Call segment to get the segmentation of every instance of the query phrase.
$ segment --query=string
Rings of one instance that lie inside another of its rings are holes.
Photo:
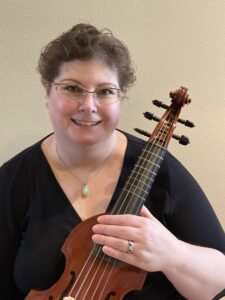
[[[164,130],[159,130],[158,135],[158,139],[160,134],[162,137],[164,133]],[[107,283],[113,270],[114,266],[111,268],[111,271],[105,284],[105,287]],[[166,123],[163,123],[163,126],[160,128],[163,129],[163,127],[168,126],[164,124]],[[104,290],[104,286],[101,294],[101,296]],[[157,175],[154,173],[153,171],[154,175]],[[102,277],[104,274],[103,272]],[[150,152],[149,150],[148,154]],[[152,153],[149,154],[152,155]],[[157,155],[159,152],[158,150],[158,152]],[[158,147],[158,145],[156,146]],[[156,148],[158,149],[160,148]],[[138,188],[137,186],[136,188]],[[156,140],[157,142],[157,139]],[[144,160],[143,161],[144,163]]]
[[[114,265],[111,269],[111,271],[108,276],[105,286],[106,286],[107,283],[110,277],[114,267]],[[163,133],[164,129],[163,131],[159,131],[158,134],[159,137],[159,132],[162,137]],[[104,290],[104,286],[101,294],[101,296]],[[165,127],[164,122],[162,127],[162,129],[164,125]],[[102,276],[104,275],[103,273]],[[136,188],[138,188],[137,186]],[[159,154],[159,151],[158,152]]]
[[[79,288],[75,299],[78,297],[81,290],[83,286],[84,285],[87,278],[90,273],[91,269],[93,266],[97,258],[98,257],[95,257],[89,270],[89,274],[88,271],[82,283]],[[102,261],[103,260],[101,260],[99,265],[96,271],[95,272],[94,277],[93,275],[92,280],[89,286],[89,288],[92,283],[95,277],[97,272],[101,265]],[[73,288],[74,288],[77,282],[78,281],[76,281]],[[85,294],[86,295],[88,291],[88,289]],[[72,289],[70,293],[71,295],[72,291]],[[83,299],[85,299],[84,297]],[[90,255],[89,256],[90,258]],[[83,272],[83,269],[82,270]]]
[[[149,154],[152,155],[152,153],[156,155],[157,157],[160,151],[161,147],[161,145],[159,148],[158,144],[153,142],[153,144],[150,149],[148,153],[147,154],[151,153]],[[166,124],[164,121],[162,128],[161,126],[161,130],[158,133],[158,138],[161,138],[165,132],[164,127],[165,129],[168,123]],[[156,145],[157,145],[156,151],[150,153],[150,150],[152,150],[152,147],[154,147],[153,145]],[[109,274],[107,282],[108,282],[110,275],[112,272],[114,265],[111,269],[111,273]],[[145,160],[142,160],[142,166],[145,162]],[[137,171],[136,176],[136,178],[139,174]],[[103,277],[104,273],[104,271],[102,275]],[[157,139],[154,140],[157,141]],[[106,265],[106,267],[105,270],[107,267]],[[154,173],[153,171],[152,173]],[[155,173],[154,175],[156,175]],[[137,190],[137,187],[136,188]]]
[[[159,149],[162,147],[160,146],[158,146],[157,143],[154,143],[154,140],[153,142],[151,146],[151,147],[148,152],[150,152],[150,150],[152,150],[153,145],[155,145],[156,144],[158,148],[156,148],[157,152],[157,154],[159,153]],[[160,136],[163,136],[164,132],[164,130],[159,130],[158,134],[158,138]],[[110,275],[111,274],[113,269],[115,265],[115,262],[114,265],[111,269],[111,273],[109,275],[105,285],[106,285],[109,279]],[[95,262],[93,262],[91,267],[89,271],[89,273],[91,269],[94,263]],[[166,126],[164,122],[162,128]],[[103,272],[101,277],[103,277],[103,276],[105,272],[105,271]],[[108,266],[108,262],[105,268],[105,270]],[[103,259],[102,257],[102,261],[101,259],[100,264],[102,263]],[[99,248],[98,253],[100,253],[101,248],[100,250]],[[96,271],[94,276],[96,276],[97,271]],[[139,174],[138,171],[136,177]],[[94,260],[95,261],[97,257],[97,255]],[[144,159],[142,163],[142,164],[144,163]],[[90,254],[89,256],[88,260],[90,258]],[[93,277],[92,281],[92,283],[94,279]],[[158,139],[155,139],[156,142],[157,140]],[[87,273],[86,278],[88,275]],[[103,258],[105,256],[104,254]],[[152,155],[151,152],[150,154]],[[156,152],[155,153],[156,155]],[[77,284],[77,281],[76,282]],[[89,287],[90,289],[90,286]],[[73,288],[72,289],[73,291]]]
[[[147,169],[144,166],[145,161],[149,161],[148,155],[152,156],[153,155],[158,156],[161,160],[163,159],[162,155],[157,155],[159,154],[161,149],[166,150],[167,149],[163,148],[157,140],[160,141],[159,137],[161,138],[166,132],[168,137],[168,135],[169,130],[165,127],[169,125],[171,129],[172,124],[170,123],[173,118],[173,116],[171,112],[169,116],[170,118],[171,116],[171,120],[168,119],[167,121],[163,120],[163,124],[159,130],[157,134],[157,138],[153,139],[153,141],[150,141],[146,144],[149,145],[150,143],[150,148],[147,152],[147,159],[143,159],[144,153],[146,151],[147,145],[144,149],[140,157],[140,161],[142,158],[142,164],[141,168]],[[80,277],[86,266],[88,261],[93,253],[94,249],[95,248],[93,248],[75,283],[71,289],[70,296],[75,286],[78,282]],[[94,259],[92,264],[85,278],[85,280],[90,273],[95,261],[96,261],[97,257],[100,253],[102,247],[99,247],[97,254]],[[103,254],[103,258],[101,258],[100,263],[96,271],[88,288],[89,290],[91,286],[91,284],[92,284],[101,264],[104,260],[105,254]],[[111,259],[109,256],[108,261],[102,274],[98,284],[95,290],[95,293],[105,272]],[[116,262],[114,260],[114,263],[112,267],[102,291],[101,296],[115,266]],[[113,210],[112,209],[112,213],[114,212],[116,207],[120,202],[119,200],[120,200],[122,193],[121,193]],[[122,206],[126,200],[126,198],[125,197],[118,211],[119,213],[122,207]],[[82,284],[83,285],[81,285],[76,297],[78,296],[82,287],[85,282],[84,280]],[[138,173],[137,171],[135,180],[140,173],[140,169]],[[160,165],[153,163],[158,169]],[[152,147],[153,149],[155,145],[157,147],[152,152]],[[154,176],[156,176],[156,172],[151,172],[150,174],[154,173]],[[154,180],[148,177],[147,178],[153,181]],[[127,203],[130,203],[132,197],[131,197],[129,202]],[[135,189],[139,188],[136,185]],[[86,295],[88,291],[88,290],[87,290],[85,294]],[[164,156],[165,152],[164,150],[164,153],[162,153]],[[139,194],[135,194],[138,195],[139,197]],[[145,200],[146,198],[142,199]],[[93,297],[95,294],[94,292]],[[132,184],[131,187],[133,187]],[[138,210],[139,212],[139,207]]]
[[[102,291],[100,295],[98,296],[102,297],[102,295],[107,284],[114,269],[116,264],[116,261],[114,261],[113,267],[111,269],[107,279],[102,289]],[[100,280],[99,282],[91,299],[92,300],[100,283]],[[101,276],[101,281],[104,275],[104,271]],[[107,265],[105,269],[107,268],[108,264]]]
[[[85,272],[85,268],[87,265],[87,264],[93,253],[94,249],[93,248],[87,259],[81,271],[78,276],[78,277],[69,292],[68,296],[72,296],[71,295],[74,290],[76,285],[78,285],[78,283],[81,277],[83,272]],[[76,300],[79,295],[80,292],[91,271],[92,268],[98,257],[99,256],[95,255],[92,263],[83,280],[83,282],[81,282],[81,284],[76,295],[76,296],[77,297],[72,299]],[[102,259],[98,261],[99,265],[93,277],[85,294],[86,295],[92,284],[102,263],[103,261],[104,263],[104,257],[108,257],[108,261],[105,267],[105,270],[107,269],[108,265],[112,259],[113,258],[106,256],[104,253]],[[113,267],[111,271],[111,273],[112,273],[114,266],[115,268],[116,260],[114,260]],[[105,271],[104,271],[101,275],[101,279],[103,278]],[[101,249],[99,249],[97,254],[99,254]],[[97,286],[98,287],[100,283],[100,280]],[[107,282],[108,280],[110,276],[108,276]],[[105,286],[107,283],[106,281]],[[81,298],[84,299],[86,298]],[[94,294],[93,295],[94,297]]]
[[[151,156],[155,155],[159,156],[158,155],[161,149],[163,149],[162,145],[157,144],[157,141],[160,141],[161,138],[165,132],[169,133],[169,127],[167,130],[168,123],[171,129],[172,124],[170,123],[173,118],[173,114],[169,114],[170,120],[168,117],[167,121],[163,120],[163,124],[158,132],[156,137],[153,141],[151,140],[148,142],[146,147],[144,148],[140,157],[140,161],[141,159],[143,164],[138,166],[145,169],[145,162],[150,160]],[[127,200],[128,194],[124,197],[123,198],[123,193],[121,193],[118,198],[118,200],[112,211],[113,214],[117,209],[117,205],[121,204],[119,209],[118,210],[118,215],[120,211],[121,213],[121,209],[124,204]],[[136,180],[140,174],[140,171],[136,173],[136,176],[130,176],[134,173],[133,171],[129,177],[128,181],[128,183],[131,178]],[[129,207],[130,202],[134,200],[132,198],[131,196],[130,200],[126,206],[127,207]],[[145,155],[146,149],[150,144],[150,148],[147,152],[147,156]],[[154,163],[152,164],[159,168],[160,165],[156,164],[156,166]],[[123,199],[124,200],[120,201],[119,201],[122,197]],[[136,193],[132,190],[132,194]],[[138,186],[134,189],[137,190]],[[144,160],[143,157],[146,156]],[[156,146],[154,150],[153,148]],[[161,154],[165,154],[165,152]],[[142,177],[144,176],[142,173]],[[166,150],[165,147],[164,150]],[[132,184],[131,187],[133,187]],[[126,209],[125,212],[127,212]],[[151,150],[153,149],[154,151]],[[151,182],[151,177],[150,180]],[[140,205],[141,207],[141,202]]]

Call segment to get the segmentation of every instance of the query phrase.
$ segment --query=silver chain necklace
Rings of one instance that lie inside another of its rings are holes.
[[[85,198],[86,197],[90,194],[90,189],[88,185],[101,171],[105,165],[112,153],[112,150],[110,153],[105,159],[102,164],[97,170],[93,176],[89,178],[86,182],[82,181],[77,175],[76,176],[70,167],[68,165],[63,159],[59,153],[57,148],[57,144],[55,142],[55,148],[57,156],[62,165],[67,168],[69,173],[74,177],[82,184],[81,195],[81,196]]]

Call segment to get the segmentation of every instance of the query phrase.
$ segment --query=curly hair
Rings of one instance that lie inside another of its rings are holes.
[[[102,59],[108,66],[117,71],[120,87],[125,92],[128,87],[132,86],[136,79],[129,52],[125,44],[116,38],[109,29],[104,29],[100,31],[92,25],[81,23],[74,26],[66,32],[61,34],[60,36],[52,41],[42,50],[38,63],[38,70],[41,76],[42,84],[47,88],[49,88],[54,79],[59,75],[60,67],[63,63],[71,61],[76,59],[81,60],[98,59]]]

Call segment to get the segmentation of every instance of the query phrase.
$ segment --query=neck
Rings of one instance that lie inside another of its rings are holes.
[[[83,146],[75,144],[69,145],[63,142],[54,135],[52,144],[54,149],[57,149],[58,154],[62,158],[65,165],[71,169],[82,167],[82,169],[87,169],[87,171],[91,171],[95,169],[105,161],[111,154],[115,148],[116,138],[116,133],[114,133],[108,139],[101,143],[89,146]],[[62,164],[56,152],[56,158],[59,164]]]

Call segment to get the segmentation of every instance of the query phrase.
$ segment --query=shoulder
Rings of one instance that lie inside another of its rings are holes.
[[[34,170],[40,166],[40,162],[44,157],[41,148],[41,144],[42,142],[46,137],[39,141],[23,150],[7,161],[0,167],[0,178],[7,177],[11,179],[11,181],[16,178],[21,177],[23,178],[28,176],[31,171]]]
[[[9,160],[3,164],[0,168],[0,209],[1,215],[0,219],[3,219],[8,225],[12,233],[13,232],[18,230],[17,226],[21,221],[25,215],[28,208],[32,199],[32,195],[37,182],[43,174],[44,170],[46,169],[46,165],[45,158],[42,152],[41,148],[41,144],[44,138],[33,145],[25,149]]]
[[[182,164],[172,153],[167,150],[166,154],[162,163],[161,170],[159,171],[170,172],[175,172],[179,171],[190,175],[188,171]],[[147,145],[147,141],[137,137],[129,133],[122,131],[121,132],[126,136],[128,143],[128,152],[133,155],[136,156],[140,154],[143,148]]]
[[[143,148],[147,143],[146,141],[131,134],[121,130],[119,131],[123,134],[124,134],[127,139],[127,152],[134,155],[139,155],[139,154]]]
[[[167,150],[166,154],[163,160],[159,173],[163,172],[167,172],[172,177],[176,177],[180,175],[187,177],[193,178],[189,171],[187,169],[171,152]],[[134,155],[138,155],[140,154],[142,149],[146,146],[147,142],[147,141],[137,137],[129,133],[122,131],[121,131],[126,137],[128,141],[128,152],[132,153]]]
[[[25,149],[9,160],[3,164],[0,168],[0,218],[3,222],[5,227],[5,232],[9,231],[12,235],[22,229],[23,220],[25,220],[26,213],[30,204],[32,192],[32,188],[35,184],[33,180],[35,172],[39,167],[43,155],[41,149],[41,140],[33,145]],[[3,228],[1,226],[0,230]]]
[[[175,157],[169,152],[167,152],[166,156],[162,164],[162,168],[164,171],[165,169],[168,174],[171,186],[171,193],[175,188],[176,190],[176,195],[179,191],[183,193],[193,191],[191,192],[201,193],[203,196],[203,192],[199,185],[197,181],[187,168]]]
[[[123,131],[121,131],[127,138],[128,142],[132,144],[133,145],[139,146],[143,148],[143,145],[144,147],[147,143],[146,141],[131,134]]]

